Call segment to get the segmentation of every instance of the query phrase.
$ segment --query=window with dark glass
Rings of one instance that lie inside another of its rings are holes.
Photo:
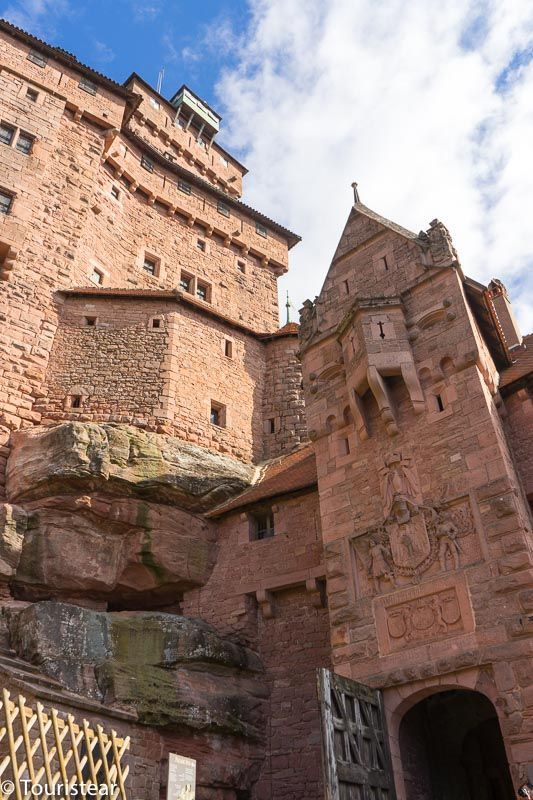
[[[206,284],[199,281],[197,283],[196,294],[198,298],[204,301],[209,301],[209,286]]]
[[[178,180],[178,189],[182,192],[188,195],[192,194],[191,193],[191,185],[186,182],[182,180]]]
[[[217,207],[218,213],[219,213],[224,216],[229,218],[230,216],[230,210],[229,206],[225,203],[221,201],[218,201]]]
[[[0,142],[7,145],[11,145],[14,137],[15,131],[13,127],[8,125],[4,123],[0,123]]]
[[[152,172],[154,171],[154,167],[153,163],[150,159],[143,155],[141,159],[141,166],[147,170],[147,171]]]
[[[184,292],[192,293],[192,283],[193,279],[192,276],[182,272],[180,276],[180,287]]]
[[[206,250],[206,245],[205,241],[201,239],[197,239],[197,250],[198,248],[201,252],[205,252]]]
[[[38,66],[43,67],[46,65],[48,60],[47,57],[38,51],[34,50],[30,50],[28,54],[27,59]]]
[[[34,137],[22,131],[21,131],[17,139],[16,145],[16,149],[26,155],[30,154],[32,150],[35,139]]]
[[[263,237],[267,238],[267,229],[265,226],[258,222],[256,222],[256,233]]]
[[[273,512],[271,508],[263,509],[250,513],[250,536],[251,540],[261,540],[273,537],[275,535],[274,518]]]
[[[10,212],[12,206],[13,200],[13,195],[0,190],[0,213],[7,214]]]
[[[26,93],[26,98],[32,102],[36,102],[39,94],[38,91],[30,87],[28,87]]]
[[[143,269],[152,275],[156,275],[157,269],[157,260],[147,256],[145,256],[143,264]]]
[[[88,93],[94,95],[97,93],[97,85],[86,77],[82,77],[79,83],[79,88]]]

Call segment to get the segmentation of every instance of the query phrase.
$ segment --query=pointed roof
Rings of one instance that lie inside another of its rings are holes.
[[[381,215],[359,202],[358,202],[353,205],[352,210],[353,210],[403,236],[408,239],[417,241],[422,244],[419,235],[405,228]]]

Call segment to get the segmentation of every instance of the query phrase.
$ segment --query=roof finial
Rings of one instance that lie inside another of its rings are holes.
[[[290,322],[290,311],[291,305],[289,297],[289,293],[287,289],[286,304],[286,318],[287,316],[286,323],[289,324]]]
[[[360,199],[357,187],[358,187],[358,183],[354,181],[351,185],[353,189],[354,193],[354,203],[356,204],[360,202]]]

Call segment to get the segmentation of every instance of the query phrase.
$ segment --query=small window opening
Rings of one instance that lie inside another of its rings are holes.
[[[268,538],[272,538],[275,534],[274,517],[273,513],[271,509],[266,509],[250,514],[250,540],[263,540]]]
[[[267,229],[265,226],[258,222],[256,222],[256,233],[261,236],[265,238],[267,237]]]
[[[229,358],[233,358],[233,342],[230,340],[226,339],[225,342],[225,356]]]
[[[245,261],[241,260],[238,260],[237,263],[237,268],[241,273],[245,274],[246,270],[246,265]]]
[[[209,286],[201,282],[197,282],[196,295],[198,298],[206,302],[209,302]]]
[[[274,434],[275,432],[275,418],[269,418],[267,421],[267,425],[268,433],[270,434]]]
[[[339,447],[340,455],[349,455],[350,453],[350,446],[349,439],[347,438],[342,438],[339,442]]]
[[[191,195],[191,185],[186,182],[182,180],[178,180],[178,184],[177,185],[179,190],[184,193],[188,195]]]
[[[36,138],[22,131],[19,134],[16,144],[16,149],[26,155],[28,155],[31,153],[35,139]]]
[[[192,293],[192,276],[182,272],[180,278],[180,287],[184,292]]]
[[[160,329],[161,327],[161,319],[157,318],[153,318],[155,319],[152,319],[152,328],[156,329]]]
[[[82,404],[82,396],[80,395],[72,395],[71,398],[70,407],[73,408],[77,409],[81,408]]]
[[[111,190],[111,195],[114,199],[118,200],[120,196],[120,192],[119,188],[114,185],[112,185]]]
[[[154,165],[152,161],[150,159],[143,155],[141,158],[141,166],[151,173],[153,173],[154,169]]]
[[[150,105],[151,105],[154,110],[159,110],[160,108],[160,103],[154,98],[150,97],[149,100]]]
[[[226,427],[226,411],[225,406],[217,402],[213,401],[211,403],[210,416],[210,420],[211,424],[220,427]]]
[[[143,269],[153,276],[155,276],[157,272],[157,260],[149,256],[145,256],[143,264]]]
[[[229,163],[228,159],[221,155],[219,155],[219,161],[226,167],[230,166],[229,165]]]
[[[95,268],[92,272],[90,277],[93,282],[99,285],[103,284],[104,277],[103,273],[99,270]]]
[[[85,325],[91,327],[97,326],[96,325],[97,321],[97,317],[91,316],[86,316],[85,319]]]
[[[225,203],[221,201],[218,201],[217,208],[218,213],[219,213],[224,216],[229,218],[230,216],[230,207]]]
[[[380,260],[381,265],[387,272],[389,269],[389,267],[388,262],[386,256],[382,256]]]
[[[6,192],[0,190],[0,213],[4,214],[8,214],[11,210],[13,202],[13,195]]]
[[[37,90],[33,89],[32,87],[28,87],[26,91],[26,98],[32,102],[37,102],[39,94]]]
[[[3,123],[0,126],[0,142],[7,145],[11,145],[14,137],[15,131],[13,127]]]
[[[78,85],[84,91],[92,95],[96,95],[97,91],[97,84],[96,84],[85,77],[82,77]]]
[[[201,239],[197,239],[197,250],[198,248],[201,252],[205,252],[206,250],[206,245],[205,241]]]
[[[444,404],[441,394],[436,394],[435,397],[437,408],[439,412],[440,412],[444,411]]]
[[[345,294],[349,294],[349,285],[347,280],[344,280],[343,282],[344,290]]]
[[[28,60],[40,67],[46,66],[48,58],[38,51],[34,50],[30,50],[27,57]]]

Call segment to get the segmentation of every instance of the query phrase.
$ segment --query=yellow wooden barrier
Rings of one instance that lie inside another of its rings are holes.
[[[99,724],[94,731],[86,719],[79,726],[70,713],[63,719],[54,707],[46,714],[42,703],[36,703],[36,710],[27,705],[24,697],[20,695],[14,701],[7,690],[3,688],[0,703],[0,800],[33,800],[37,797],[51,797],[69,800],[77,796],[127,800],[125,783],[130,768],[122,762],[130,744],[130,737],[120,738],[113,729],[108,735]]]

